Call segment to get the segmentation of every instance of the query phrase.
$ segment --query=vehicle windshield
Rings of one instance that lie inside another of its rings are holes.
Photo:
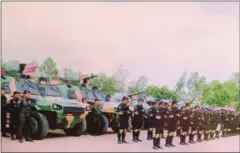
[[[57,86],[42,86],[40,87],[45,89],[45,95],[44,96],[60,97],[62,97],[59,90]]]
[[[95,90],[94,93],[98,100],[99,99],[101,101],[105,101],[106,99],[105,95],[100,91],[99,90]]]
[[[95,100],[96,98],[92,91],[93,90],[85,89],[81,89],[80,91],[83,97],[83,98],[92,99],[90,100]]]
[[[77,97],[75,91],[76,90],[69,90],[68,93],[68,99],[77,99]]]
[[[5,90],[6,95],[7,94],[11,94],[10,87],[9,88],[9,83],[2,83],[1,87],[2,85],[2,88],[6,89]]]
[[[29,90],[32,95],[40,95],[39,87],[37,83],[33,83],[21,82],[16,82],[16,86],[18,91],[22,94],[25,90]]]

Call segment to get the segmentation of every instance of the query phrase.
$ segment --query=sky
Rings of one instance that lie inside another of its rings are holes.
[[[18,60],[21,62],[30,62],[34,59],[41,65],[46,57],[50,56],[56,61],[58,68],[70,68],[76,72],[89,73],[105,72],[106,74],[111,75],[115,72],[117,66],[122,65],[129,71],[128,81],[132,81],[137,80],[139,76],[147,76],[149,85],[166,85],[173,90],[183,71],[196,72],[210,80],[216,79],[222,81],[228,80],[231,73],[239,71],[239,3],[235,2],[146,2],[129,2],[125,3],[121,2],[25,2],[2,2],[2,55],[4,61],[11,60]]]

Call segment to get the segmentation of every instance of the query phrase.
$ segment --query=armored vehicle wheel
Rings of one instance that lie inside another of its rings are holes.
[[[109,123],[107,117],[105,115],[101,114],[101,119],[102,123],[101,121],[102,125],[101,128],[102,126],[101,133],[105,133],[107,130],[109,126]]]
[[[33,114],[32,112],[31,119],[31,137],[34,139],[38,139],[40,140],[46,137],[48,133],[49,129],[49,124],[46,117],[40,113],[36,112],[34,112]]]
[[[87,124],[86,119],[82,119],[82,121],[80,123],[76,124],[74,128],[70,129],[66,129],[63,131],[67,134],[65,135],[74,136],[79,136],[83,134],[86,130],[87,128]]]

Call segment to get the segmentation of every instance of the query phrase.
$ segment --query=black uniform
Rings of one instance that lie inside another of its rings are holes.
[[[219,138],[220,130],[221,129],[217,129],[218,126],[221,122],[221,115],[220,111],[216,111],[214,115],[216,124],[216,134],[215,132],[216,138]]]
[[[168,119],[168,124],[167,124],[168,126],[167,127],[168,135],[166,139],[166,145],[164,146],[169,147],[173,146],[174,147],[173,143],[172,145],[173,138],[177,128],[177,122],[178,122],[181,115],[181,110],[177,109],[179,108],[173,108],[173,106],[171,110],[169,110]]]
[[[128,106],[126,105],[128,104],[122,103],[118,106],[118,112],[120,125],[118,133],[118,143],[126,143],[125,139],[127,128],[128,130],[128,123],[130,112],[130,110]]]
[[[134,114],[132,122],[133,126],[133,140],[134,142],[141,141],[139,138],[139,134],[140,136],[141,129],[143,125],[144,115],[144,110],[143,106],[138,104],[138,106],[137,104],[134,108]]]
[[[19,126],[19,117],[21,108],[22,102],[21,100],[17,100],[14,99],[10,100],[10,102],[8,106],[8,108],[10,112],[10,131],[11,137],[13,140],[14,138],[15,140],[14,135],[17,135],[17,129]]]
[[[162,149],[160,145],[160,139],[162,135],[161,133],[164,128],[165,113],[165,109],[163,108],[160,108],[156,109],[154,116],[155,118],[154,123],[155,129],[156,127],[155,136],[153,140],[153,148],[156,149]]]
[[[187,145],[186,141],[186,137],[189,131],[190,125],[190,120],[191,110],[184,109],[182,112],[182,115],[180,119],[181,131],[180,140],[180,144],[183,145]]]
[[[102,134],[101,125],[102,125],[101,122],[101,107],[99,106],[94,106],[91,108],[91,112],[87,115],[88,125],[88,132],[93,135],[98,135]]]
[[[198,116],[198,120],[197,133],[197,141],[200,142],[202,141],[202,134],[204,133],[204,129],[205,125],[204,124],[205,120],[203,112],[201,111],[202,112],[197,112],[194,114]]]
[[[199,122],[200,113],[196,111],[193,111],[191,115],[190,114],[191,119],[190,117],[190,123],[191,131],[189,135],[189,143],[195,143],[194,139],[194,135],[197,134],[197,130]]]
[[[7,99],[5,95],[1,95],[1,131],[2,129],[1,133],[2,131],[2,136],[6,136],[6,116],[7,108],[6,110],[7,103]]]
[[[154,125],[155,115],[154,117],[156,110],[156,108],[155,107],[151,107],[149,110],[147,121],[147,126],[148,130],[147,137],[148,140],[152,140],[153,138],[153,131],[155,127]]]
[[[32,139],[30,139],[30,132],[31,134],[30,128],[31,130],[30,126],[31,118],[32,110],[31,112],[32,104],[30,100],[24,100],[23,102],[22,100],[21,107],[20,115],[19,132],[20,142],[23,142],[23,136],[25,137],[26,141],[32,141]]]

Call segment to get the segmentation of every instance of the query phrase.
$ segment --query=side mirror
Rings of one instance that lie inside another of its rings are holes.
[[[114,111],[117,112],[118,112],[118,108],[114,107]]]
[[[41,86],[40,91],[43,97],[44,95],[45,97],[45,88],[42,88]]]

